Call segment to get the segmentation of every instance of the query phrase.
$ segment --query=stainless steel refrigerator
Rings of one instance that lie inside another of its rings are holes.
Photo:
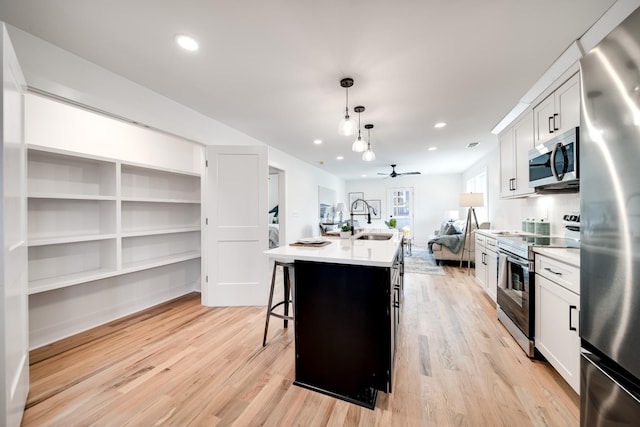
[[[581,60],[581,94],[582,100],[579,167],[581,196],[581,225],[580,332],[582,344],[581,363],[581,426],[640,426],[640,7]]]

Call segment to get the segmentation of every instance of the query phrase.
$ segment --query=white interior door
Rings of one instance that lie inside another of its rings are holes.
[[[267,301],[268,259],[262,254],[268,247],[268,229],[267,225],[268,199],[268,179],[267,146],[208,146],[207,150],[206,187],[206,221],[204,234],[206,251],[203,260],[203,275],[202,304],[208,306],[265,305]]]
[[[2,23],[2,67],[3,87],[1,108],[2,150],[0,150],[1,183],[0,230],[3,242],[0,259],[0,273],[4,282],[0,288],[2,293],[2,304],[0,308],[0,338],[2,365],[0,372],[2,378],[0,410],[0,425],[11,427],[20,425],[29,388],[27,263],[26,190],[26,153],[23,134],[24,124],[23,92],[25,81],[9,39],[6,27]]]

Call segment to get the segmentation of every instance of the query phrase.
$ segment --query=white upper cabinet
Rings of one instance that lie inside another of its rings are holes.
[[[579,72],[572,76],[538,104],[533,108],[534,118],[534,126],[535,132],[534,136],[536,145],[547,141],[553,137],[579,125],[580,121],[580,97]]]
[[[534,147],[533,136],[533,122],[532,111],[529,111],[513,125],[500,134],[500,197],[522,197],[534,192],[533,188],[529,188],[528,159],[528,151]]]

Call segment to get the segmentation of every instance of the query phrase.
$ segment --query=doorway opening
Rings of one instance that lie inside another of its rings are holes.
[[[277,247],[286,241],[285,236],[285,171],[269,165],[268,188],[268,220],[269,248]]]
[[[401,187],[397,188],[389,188],[387,192],[389,203],[389,208],[390,216],[396,219],[396,229],[403,231],[408,230],[407,237],[411,237],[413,232],[414,220],[414,191],[413,187]]]

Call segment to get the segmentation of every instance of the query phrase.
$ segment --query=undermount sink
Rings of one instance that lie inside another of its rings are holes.
[[[357,236],[357,240],[390,240],[392,236],[393,235],[377,234],[363,234],[358,237]]]

